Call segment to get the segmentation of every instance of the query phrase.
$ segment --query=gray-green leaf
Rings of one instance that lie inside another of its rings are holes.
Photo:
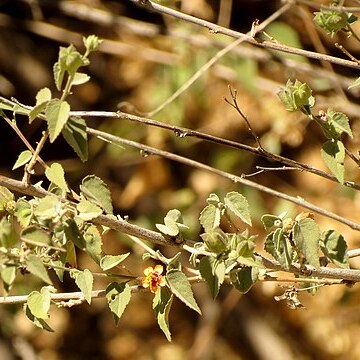
[[[85,271],[75,271],[73,275],[74,276],[76,285],[77,285],[83,294],[86,301],[91,305],[91,301],[92,297],[91,297],[93,285],[93,276],[91,272],[87,269],[83,270]]]
[[[45,170],[45,174],[49,181],[56,185],[65,192],[69,191],[65,178],[65,173],[63,167],[58,163],[53,163],[52,165]]]
[[[210,204],[204,208],[200,214],[200,216],[199,220],[205,231],[206,232],[207,232],[214,229],[215,228],[219,227],[220,223],[221,215],[221,211],[217,206]]]
[[[256,267],[242,267],[244,268],[234,270],[230,272],[230,279],[232,284],[239,292],[243,294],[247,293],[256,282],[258,278],[259,273],[259,269]]]
[[[70,105],[66,101],[58,99],[53,99],[48,102],[45,112],[45,115],[48,123],[48,127],[50,135],[50,142],[52,143],[58,137],[69,118],[70,109]]]
[[[217,297],[220,287],[224,280],[225,276],[225,266],[224,262],[221,262],[212,256],[204,256],[200,261],[200,267],[199,267],[201,275],[204,278],[208,285],[212,296],[214,299]]]
[[[126,307],[130,301],[131,297],[131,289],[128,284],[112,282],[107,288],[106,291],[106,296],[108,303],[110,309],[113,315],[116,326],[117,326],[120,319]]]
[[[92,202],[85,199],[82,199],[76,206],[79,213],[78,215],[82,220],[87,221],[91,220],[97,217],[102,214],[103,210],[98,206]]]
[[[321,153],[322,158],[324,162],[329,169],[341,184],[345,183],[344,182],[344,166],[345,152],[345,148],[343,144],[340,140],[329,140],[322,146]]]
[[[242,195],[236,192],[229,192],[225,197],[224,201],[225,203],[226,210],[230,212],[230,216],[232,214],[241,219],[242,221],[251,226],[251,218],[249,209],[249,205],[247,199]]]
[[[37,291],[34,291],[29,294],[27,300],[27,305],[29,309],[34,316],[39,319],[45,319],[49,318],[49,313],[51,298],[49,289],[45,288],[41,288],[41,293]]]
[[[116,255],[117,256],[110,255],[106,255],[101,258],[100,263],[102,270],[106,271],[116,266],[126,259],[130,254],[131,253],[124,253],[126,254]]]
[[[169,319],[168,319],[173,299],[173,295],[167,287],[160,287],[156,293],[153,300],[153,308],[156,314],[158,324],[160,328],[164,333],[168,341],[171,341],[171,335],[169,327]]]
[[[20,153],[12,169],[13,170],[14,170],[24,165],[29,162],[32,156],[32,155],[31,151],[27,150],[25,150]]]
[[[40,279],[49,284],[52,285],[52,282],[43,263],[40,258],[39,259],[36,255],[30,254],[29,254],[26,259],[26,267],[29,272]]]

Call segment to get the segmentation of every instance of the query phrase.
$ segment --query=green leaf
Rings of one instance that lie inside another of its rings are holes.
[[[45,320],[38,318],[35,317],[31,312],[28,305],[26,304],[25,303],[24,310],[24,311],[29,320],[33,322],[33,324],[42,329],[50,332],[54,332],[54,331],[45,321]]]
[[[189,228],[183,224],[182,223],[182,217],[181,212],[177,209],[173,209],[169,211],[168,212],[164,219],[164,224],[166,225],[161,224],[157,224],[155,225],[158,229],[161,232],[166,235],[173,237],[177,236],[180,232],[180,229]]]
[[[72,116],[68,120],[62,130],[62,134],[67,143],[71,146],[76,153],[83,162],[87,161],[88,157],[88,144],[85,120],[81,118]]]
[[[33,225],[24,229],[21,234],[21,238],[26,241],[28,241],[36,245],[37,244],[42,245],[46,244],[50,244],[50,235],[44,230]]]
[[[333,37],[336,33],[345,28],[348,24],[348,15],[344,11],[334,10],[327,10],[321,9],[321,12],[315,12],[314,21],[316,24],[326,31],[329,35]]]
[[[61,65],[59,61],[54,64],[53,69],[54,79],[57,90],[60,91],[62,87],[64,77],[65,73],[65,70]]]
[[[191,285],[187,278],[185,274],[180,271],[174,270],[170,270],[166,275],[166,279],[174,295],[177,297],[189,307],[197,312],[201,315],[201,311],[197,304],[192,291]]]
[[[77,285],[83,294],[86,301],[90,304],[91,304],[93,284],[93,276],[91,272],[87,269],[83,271],[75,270],[71,272],[71,276],[75,279],[76,286]]]
[[[86,242],[83,235],[80,231],[74,219],[67,219],[64,223],[64,229],[65,235],[67,240],[69,240],[75,244],[79,249],[84,250],[85,250],[86,246]]]
[[[226,194],[224,201],[226,210],[237,217],[241,219],[242,221],[251,226],[251,220],[249,208],[249,205],[246,198],[242,195],[236,192],[230,192]]]
[[[279,98],[285,107],[287,111],[292,111],[302,110],[313,107],[315,103],[315,101],[312,95],[312,91],[310,87],[306,83],[302,83],[297,80],[293,83],[292,81],[288,80],[285,87],[281,89],[278,93]]]
[[[95,225],[91,225],[86,228],[84,235],[86,252],[93,258],[95,262],[99,264],[102,254],[102,239],[100,234],[96,226]]]
[[[304,256],[307,263],[317,268],[320,266],[319,259],[319,251],[320,231],[319,227],[315,221],[310,218],[302,219],[295,224],[293,234],[294,240],[297,248]]]
[[[70,105],[66,101],[58,99],[53,99],[49,101],[46,107],[45,114],[48,123],[48,127],[50,135],[50,142],[52,143],[58,136],[61,132],[64,126],[67,122],[69,118],[70,109]]]
[[[30,112],[29,115],[29,120],[30,124],[42,111],[44,111],[48,103],[51,99],[52,95],[50,90],[46,87],[38,91],[37,95],[36,96],[36,104]]]
[[[340,140],[329,140],[322,146],[321,153],[322,158],[324,162],[329,169],[339,182],[342,184],[344,183],[344,170],[345,148],[343,144]]]
[[[116,255],[117,256],[110,255],[106,255],[101,258],[100,263],[102,270],[106,271],[116,266],[126,259],[130,254],[131,253],[124,253],[126,254]]]
[[[266,214],[261,217],[261,221],[263,224],[266,231],[268,231],[275,226],[277,226],[281,225],[282,221],[280,218],[274,215],[268,214]]]
[[[6,210],[6,206],[9,201],[13,201],[14,199],[14,194],[9,190],[6,187],[0,186],[0,211]]]
[[[49,181],[56,185],[65,192],[69,192],[69,189],[66,182],[65,177],[65,173],[63,167],[58,163],[52,163],[51,166],[45,169],[45,174]]]
[[[1,246],[7,248],[7,249],[11,248],[16,244],[18,240],[18,236],[15,230],[12,222],[8,221],[7,217],[3,217],[0,221],[0,242]]]
[[[259,273],[259,269],[255,267],[242,267],[244,268],[234,270],[230,272],[230,279],[232,284],[239,292],[243,294],[247,293],[256,282],[258,278]]]
[[[349,123],[349,119],[344,113],[335,111],[331,109],[328,109],[326,115],[327,120],[331,126],[333,126],[338,136],[342,136],[342,133],[347,133],[350,137],[354,137],[353,136]]]
[[[23,227],[27,227],[30,223],[33,214],[33,210],[31,205],[29,202],[22,198],[21,198],[17,201],[14,214],[21,225]]]
[[[83,42],[86,48],[86,49],[89,53],[95,51],[103,41],[104,40],[100,40],[97,36],[93,35],[89,35],[87,38],[83,37]]]
[[[68,72],[70,76],[74,76],[77,71],[81,66],[85,65],[85,61],[82,56],[76,49],[72,44],[67,47],[60,47],[58,62],[62,71],[66,71]]]
[[[49,313],[51,300],[50,291],[45,287],[41,289],[41,293],[37,291],[34,291],[29,294],[27,300],[27,305],[29,309],[34,316],[35,317],[39,319],[48,319],[49,317]]]
[[[204,256],[200,261],[200,265],[199,267],[201,275],[204,278],[208,285],[213,299],[217,297],[220,287],[224,280],[225,276],[225,264],[212,256]]]
[[[122,315],[131,298],[131,289],[128,284],[120,283],[112,282],[114,283],[109,284],[106,290],[106,296],[108,303],[110,309],[113,315],[116,326],[117,326]]]
[[[12,169],[13,170],[14,170],[24,165],[29,162],[32,157],[32,155],[31,151],[27,150],[25,150],[20,153]]]
[[[29,254],[26,259],[26,267],[29,272],[40,279],[49,284],[52,285],[52,281],[50,279],[46,269],[43,263],[40,258],[35,255],[31,254]]]
[[[160,328],[164,333],[168,341],[171,341],[171,335],[169,327],[169,315],[171,307],[173,300],[173,295],[167,287],[160,287],[156,293],[153,300],[153,308],[155,312],[157,319],[158,324]]]
[[[76,208],[79,213],[78,215],[82,220],[87,221],[91,220],[97,217],[102,214],[103,210],[98,206],[92,202],[89,201],[85,199],[83,199],[77,204]]]
[[[76,72],[74,75],[73,79],[71,84],[74,85],[80,85],[85,83],[89,81],[91,77],[84,73]]]
[[[347,245],[343,235],[334,230],[329,230],[324,232],[321,236],[321,243],[320,241],[321,248],[325,256],[332,262],[336,265],[343,268],[349,268],[348,258],[347,253]]]
[[[204,208],[200,214],[200,216],[199,220],[205,231],[206,232],[207,232],[216,228],[220,226],[221,211],[217,206],[210,204]]]
[[[302,45],[298,33],[295,28],[283,22],[275,21],[266,27],[266,32],[269,36],[273,37],[276,41],[284,45],[285,45],[301,49]],[[292,54],[288,54],[283,52],[277,51],[271,51],[278,57],[293,60],[304,63],[308,63],[307,57]]]
[[[16,272],[17,268],[14,266],[7,266],[3,268],[2,269],[0,275],[3,282],[3,291],[5,296],[7,296],[7,295],[11,289],[12,285],[14,282],[16,278]]]
[[[229,241],[227,235],[219,228],[217,228],[201,235],[201,237],[205,243],[208,250],[217,254],[221,254],[227,250]]]
[[[59,206],[62,206],[58,197],[54,195],[48,195],[39,200],[38,204],[35,209],[34,214],[38,217],[48,219],[57,217],[59,214]]]
[[[111,199],[111,195],[109,190],[106,184],[99,178],[94,175],[89,175],[83,179],[82,184],[80,187],[82,195],[88,200],[95,203],[99,206],[108,214],[113,214],[113,209]]]
[[[216,194],[212,193],[211,193],[207,199],[208,200],[206,200],[209,205],[212,205],[217,206],[219,204],[220,200],[218,196]]]

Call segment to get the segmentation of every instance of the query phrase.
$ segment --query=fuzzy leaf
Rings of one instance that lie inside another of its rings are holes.
[[[328,109],[326,116],[328,121],[334,128],[338,135],[339,136],[343,133],[345,132],[347,134],[351,137],[353,137],[353,135],[349,124],[349,120],[347,116],[343,113],[335,111],[331,109]]]
[[[79,249],[84,250],[86,247],[86,242],[83,235],[80,231],[74,219],[67,219],[64,223],[64,229],[65,235],[67,240],[69,240],[75,244]]]
[[[24,307],[24,311],[29,320],[35,325],[40,328],[49,332],[54,332],[54,330],[46,323],[44,319],[41,319],[34,316],[31,312],[28,305],[26,304]]]
[[[321,248],[325,256],[332,262],[338,266],[344,268],[349,268],[347,253],[347,245],[343,235],[334,230],[329,230],[324,232],[321,236]]]
[[[324,162],[329,169],[341,184],[345,183],[344,182],[344,169],[345,149],[343,143],[339,140],[329,140],[322,146],[321,153],[322,158]]]
[[[32,207],[29,202],[22,198],[21,198],[17,201],[14,213],[18,221],[21,225],[23,227],[27,227],[30,223],[32,215],[33,212]]]
[[[242,267],[244,268],[234,270],[230,272],[230,279],[232,284],[239,292],[243,294],[247,293],[256,282],[258,278],[259,273],[259,269],[255,267]]]
[[[206,232],[207,232],[216,228],[220,226],[221,211],[217,206],[210,204],[209,204],[201,211],[199,220],[205,231]]]
[[[70,117],[66,123],[62,130],[62,134],[67,143],[71,146],[76,153],[83,162],[87,161],[88,157],[88,144],[86,128],[86,124],[84,119],[77,117]]]
[[[21,238],[32,243],[41,245],[46,244],[50,244],[50,235],[44,230],[33,225],[28,227],[23,230],[21,234]]]
[[[64,126],[67,122],[69,118],[70,109],[70,105],[65,101],[58,99],[53,99],[48,102],[45,112],[45,115],[48,123],[48,127],[50,135],[50,142],[52,143],[58,136],[61,132]]]
[[[65,192],[69,191],[65,178],[65,173],[63,167],[58,163],[53,163],[52,165],[45,170],[45,174],[49,181],[56,185]]]
[[[25,164],[29,162],[32,156],[32,155],[31,151],[27,150],[25,150],[20,153],[12,169],[13,170],[14,170],[20,167],[25,165]]]
[[[171,335],[169,327],[169,319],[168,319],[173,299],[173,295],[167,287],[160,287],[156,293],[153,300],[153,308],[156,314],[158,324],[160,328],[164,333],[168,341],[171,341]]]
[[[82,195],[88,200],[93,202],[99,206],[108,214],[113,214],[113,209],[111,199],[111,195],[109,189],[105,183],[99,178],[93,175],[89,175],[83,179],[82,184],[80,187]]]
[[[85,271],[79,271],[77,270],[73,272],[72,277],[74,277],[76,285],[77,285],[83,294],[86,301],[91,305],[91,301],[92,297],[91,297],[93,285],[93,276],[91,272],[87,269],[83,270]]]
[[[46,288],[42,288],[41,293],[37,291],[34,291],[29,294],[27,300],[27,305],[29,309],[34,316],[39,319],[48,319],[49,317],[50,304],[51,300],[50,291]]]
[[[218,254],[220,254],[226,251],[228,247],[228,243],[229,241],[227,235],[219,228],[217,228],[201,235],[201,237],[205,243],[209,251],[214,252]]]
[[[95,262],[99,264],[101,258],[102,252],[102,239],[100,234],[99,231],[95,225],[91,225],[89,226],[88,226],[84,234],[85,243],[85,247],[88,254],[92,257]]]
[[[199,267],[201,275],[204,278],[208,285],[213,299],[217,297],[220,287],[224,280],[225,276],[225,266],[224,262],[221,262],[212,256],[204,256],[200,261],[200,267]]]
[[[72,81],[72,85],[80,85],[85,83],[89,81],[91,77],[84,73],[76,72]]]
[[[43,263],[40,258],[35,255],[31,254],[29,254],[26,259],[26,267],[29,272],[40,279],[49,284],[52,285],[52,282]]]
[[[122,315],[131,298],[131,289],[129,285],[123,283],[119,284],[119,283],[114,282],[109,284],[106,290],[106,296],[108,303],[110,309],[113,315],[116,326],[117,326]]]
[[[29,120],[30,124],[42,111],[44,111],[48,103],[51,99],[52,95],[50,90],[46,87],[38,91],[37,95],[36,96],[36,104],[34,108],[30,111],[29,116]]]
[[[76,206],[79,213],[78,215],[82,220],[87,221],[91,220],[97,217],[102,214],[103,210],[98,206],[92,202],[85,199],[82,199]]]
[[[281,219],[278,217],[274,215],[268,214],[266,214],[261,217],[261,221],[263,224],[266,231],[272,230],[270,229],[275,226],[276,226],[277,222],[281,223]]]
[[[251,220],[248,201],[247,200],[244,196],[236,192],[229,192],[225,197],[224,201],[225,203],[226,210],[230,212],[230,214],[232,214],[241,219],[242,221],[251,226]]]
[[[38,204],[34,212],[34,213],[37,217],[46,218],[44,219],[54,218],[58,216],[58,209],[59,199],[57,196],[53,195],[48,195],[43,198],[40,199]]]
[[[130,254],[131,253],[124,253],[126,254],[116,255],[117,256],[110,255],[106,255],[101,258],[100,263],[102,270],[106,271],[116,266],[126,259]]]
[[[174,270],[170,270],[166,275],[166,279],[174,295],[177,297],[189,307],[197,312],[201,315],[201,311],[197,304],[192,291],[191,285],[187,278],[185,274],[180,271]]]
[[[317,268],[320,266],[319,259],[319,251],[320,231],[319,227],[315,221],[310,218],[305,218],[297,222],[294,227],[294,240],[296,245],[298,249],[304,256],[307,263]]]
[[[6,205],[9,201],[13,201],[14,199],[14,194],[9,190],[6,187],[0,186],[0,211],[1,211],[6,209]]]

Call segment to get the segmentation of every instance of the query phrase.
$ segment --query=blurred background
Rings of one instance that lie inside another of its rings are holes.
[[[0,310],[0,359],[27,359],[68,360],[177,359],[217,360],[354,359],[360,359],[360,308],[358,287],[334,286],[320,288],[315,297],[305,292],[299,296],[305,309],[293,310],[273,298],[285,292],[283,287],[271,282],[258,283],[245,297],[224,284],[215,302],[204,284],[194,285],[195,295],[203,312],[202,318],[175,299],[170,316],[170,326],[174,340],[169,344],[157,325],[152,309],[152,295],[148,293],[135,294],[116,328],[105,300],[94,300],[91,306],[85,304],[68,309],[53,307],[49,323],[56,332],[48,333],[34,327],[24,316],[21,306],[1,305]],[[0,0],[0,95],[33,106],[37,91],[46,86],[56,95],[51,66],[57,61],[59,47],[72,43],[82,50],[82,36],[94,34],[105,40],[99,50],[91,55],[91,65],[84,70],[91,76],[91,82],[75,88],[69,100],[73,110],[124,111],[136,114],[151,112],[166,100],[208,61],[233,40],[188,23],[147,11],[126,0],[110,1],[88,0]],[[324,138],[320,130],[300,113],[286,113],[276,94],[288,79],[306,81],[313,90],[316,101],[315,113],[330,107],[349,115],[354,135],[352,142],[345,139],[346,145],[357,153],[360,141],[359,90],[347,88],[360,74],[355,70],[241,44],[221,59],[175,100],[153,117],[158,120],[252,145],[254,141],[241,117],[223,99],[230,98],[228,86],[236,87],[240,105],[266,149],[326,171],[319,154]],[[302,210],[288,203],[240,186],[208,173],[153,156],[142,157],[137,150],[112,146],[95,138],[89,138],[89,162],[82,163],[67,144],[59,138],[53,145],[46,145],[41,156],[47,162],[60,162],[65,168],[69,184],[77,192],[82,178],[89,174],[100,176],[111,188],[116,213],[129,216],[129,221],[153,229],[163,218],[169,209],[179,208],[184,216],[184,223],[191,227],[187,237],[198,241],[201,230],[198,223],[199,214],[211,192],[221,195],[233,190],[242,192],[250,201],[254,225],[249,232],[259,234],[258,247],[262,250],[264,232],[259,220],[262,214],[287,212],[290,217]],[[188,138],[181,138],[168,131],[118,119],[88,118],[88,125],[110,133],[176,153],[238,175],[256,173],[256,166],[277,166],[265,159],[237,150]],[[360,196],[355,191],[307,173],[295,171],[271,171],[249,177],[254,181],[294,196],[298,196],[354,221],[359,220]],[[339,42],[356,57],[360,57],[360,43],[342,33],[332,39],[313,24],[313,13],[323,1],[305,1],[294,5],[266,29],[267,37],[295,47],[345,57],[333,44]],[[254,19],[262,21],[284,5],[280,0],[167,0],[162,4],[242,32],[249,32]],[[4,121],[0,134],[0,174],[19,179],[23,173],[10,170],[24,146],[14,132]],[[110,232],[104,238],[104,248],[110,255],[132,250],[134,256],[124,262],[128,271],[138,276],[152,262],[141,262],[142,249],[133,244],[122,234]],[[322,230],[335,229],[343,234],[350,248],[359,247],[358,233],[329,219],[314,215]],[[18,125],[33,146],[40,139],[43,123],[35,122],[29,127],[26,118],[18,117]],[[42,286],[28,275],[19,279],[12,294],[25,294]],[[359,182],[359,172],[354,163],[346,161],[346,179]],[[78,291],[70,278],[56,284],[60,291]],[[96,266],[85,256],[79,256],[79,267],[97,270]],[[39,166],[33,179],[34,183],[42,179],[43,173]],[[162,249],[167,256],[175,255],[176,249]],[[360,6],[359,1],[345,1],[346,6]],[[103,289],[107,284],[98,280],[94,288]],[[354,30],[360,32],[360,24],[354,24]],[[355,259],[350,263],[355,267],[360,265]]]

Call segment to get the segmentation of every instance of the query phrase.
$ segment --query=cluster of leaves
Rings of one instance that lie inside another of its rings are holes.
[[[297,80],[294,83],[288,79],[286,86],[278,92],[278,96],[288,111],[301,111],[307,115],[310,120],[314,121],[319,125],[328,141],[324,143],[321,149],[321,154],[323,161],[339,182],[343,185],[345,172],[344,164],[346,151],[344,144],[341,140],[342,135],[346,134],[352,138],[353,136],[349,123],[348,117],[343,113],[329,108],[326,112],[322,111],[317,115],[312,114],[311,109],[315,104],[315,100],[312,95],[312,91],[308,85]]]

